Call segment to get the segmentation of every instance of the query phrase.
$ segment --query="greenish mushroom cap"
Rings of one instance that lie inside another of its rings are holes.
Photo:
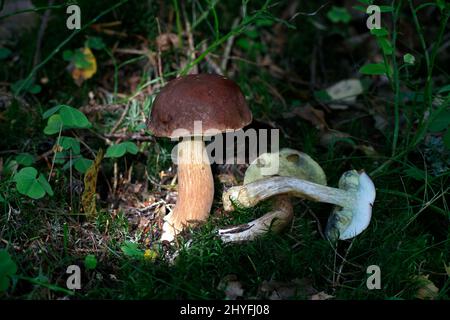
[[[246,171],[244,181],[244,185],[272,176],[280,176],[293,177],[309,181],[323,185],[326,185],[326,176],[319,164],[308,155],[293,149],[283,148],[279,152],[273,153],[265,153],[261,155],[253,161]],[[263,168],[267,168],[273,165],[276,165],[275,161],[279,161],[277,173],[270,175],[263,175]]]
[[[328,239],[332,241],[350,239],[358,235],[367,228],[370,222],[372,213],[372,207],[376,196],[375,187],[372,181],[365,172],[359,172],[354,169],[343,174],[339,181],[339,188],[343,190],[354,192],[354,197],[353,204],[345,208],[337,206],[329,218],[325,232]]]

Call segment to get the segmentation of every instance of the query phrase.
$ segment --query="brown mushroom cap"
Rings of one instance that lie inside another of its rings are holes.
[[[177,129],[185,129],[190,133],[185,136],[204,135],[206,130],[216,129],[221,132],[240,129],[251,122],[252,118],[252,114],[248,107],[242,92],[237,84],[223,76],[212,74],[195,74],[177,78],[169,82],[160,92],[154,101],[148,126],[154,135],[162,137],[179,137],[184,135],[172,133]],[[202,132],[194,132],[194,121],[202,121]]]

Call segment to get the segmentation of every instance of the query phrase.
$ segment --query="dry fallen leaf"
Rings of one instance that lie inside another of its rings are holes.
[[[96,191],[97,177],[101,161],[102,161],[104,153],[101,148],[98,152],[93,164],[91,166],[86,172],[84,178],[84,191],[82,195],[82,204],[84,211],[88,217],[88,218],[95,217],[96,213],[97,213],[96,208]]]
[[[72,77],[74,80],[76,84],[80,86],[85,80],[89,79],[96,73],[97,69],[97,65],[95,57],[90,49],[91,48],[85,47],[82,51],[85,61],[89,63],[89,67],[83,68],[79,68],[75,67],[72,71]]]
[[[329,295],[323,291],[320,292],[311,296],[310,299],[311,300],[328,300],[334,298],[334,297],[335,296]]]
[[[145,217],[140,217],[137,229],[142,233],[144,233],[148,232],[149,226],[151,223],[151,221]]]
[[[347,104],[355,103],[357,96],[363,93],[363,87],[359,79],[348,79],[347,80],[343,80],[326,89],[327,94],[329,95],[333,103],[328,106],[332,109],[346,109],[348,108]],[[346,104],[339,104],[339,102],[343,102]]]
[[[294,279],[289,282],[283,282],[271,280],[272,281],[263,281],[259,289],[259,294],[262,298],[272,300],[284,300],[291,299],[295,298],[299,296],[311,296],[318,293],[316,289],[312,287],[310,280],[306,279]]]
[[[415,297],[422,300],[432,300],[436,298],[438,296],[439,290],[432,281],[428,279],[429,275],[423,276],[425,275],[423,275],[415,277],[417,278],[414,279],[418,282],[419,288],[416,293]]]
[[[376,158],[381,156],[380,155],[373,147],[374,146],[364,145],[359,145],[355,148],[361,151],[367,156],[372,158]]]
[[[218,286],[218,289],[224,291],[227,300],[234,300],[239,297],[243,297],[244,291],[242,285],[237,279],[236,275],[231,274],[224,277],[220,282]]]
[[[314,125],[317,129],[321,131],[327,129],[328,125],[325,120],[325,115],[323,111],[318,109],[313,108],[311,105],[307,104],[301,107],[296,107],[290,112],[282,115],[286,118],[290,118],[296,116],[298,116]]]
[[[177,47],[179,43],[179,39],[177,35],[173,33],[163,33],[165,34],[160,34],[156,39],[156,43],[158,48],[161,52],[166,51],[172,48],[173,47]]]
[[[226,186],[234,186],[238,184],[236,177],[232,174],[222,173],[224,174],[219,174],[218,177],[219,181]]]
[[[320,136],[320,144],[325,147],[329,147],[333,145],[338,141],[346,141],[350,143],[351,141],[351,135],[347,134],[347,133],[336,130],[334,130],[330,129],[323,132]]]

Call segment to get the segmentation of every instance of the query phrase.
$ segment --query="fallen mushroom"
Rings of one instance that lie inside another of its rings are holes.
[[[327,237],[331,240],[339,239],[344,240],[352,238],[356,236],[366,229],[369,224],[371,218],[372,208],[376,194],[374,184],[367,174],[363,171],[359,172],[355,170],[344,172],[339,182],[339,189],[325,186],[307,180],[290,177],[273,177],[260,180],[238,187],[233,187],[223,194],[223,205],[226,210],[231,210],[234,202],[244,207],[252,207],[261,201],[277,195],[289,195],[303,198],[314,201],[333,204],[338,206],[334,211],[328,222],[327,229]]]
[[[273,175],[299,178],[318,183],[322,185],[326,185],[326,177],[321,167],[307,154],[291,149],[285,148],[276,153],[265,153],[258,157],[248,168],[245,173],[244,186],[271,176],[263,174],[263,169],[274,165],[274,161],[278,161],[278,171]],[[284,229],[291,221],[293,217],[293,207],[289,195],[275,195],[272,206],[273,210],[269,212],[257,219],[245,224],[220,229],[218,233],[223,242],[240,242],[252,240],[270,231],[277,233]]]
[[[153,134],[160,137],[183,138],[178,144],[178,196],[175,208],[165,218],[161,240],[172,241],[176,235],[186,227],[207,219],[211,208],[214,194],[214,182],[204,142],[201,137],[209,136],[230,130],[240,129],[252,121],[252,116],[240,88],[232,81],[222,76],[210,74],[186,75],[171,81],[160,91],[153,104],[148,125]],[[201,123],[200,128],[196,126]]]

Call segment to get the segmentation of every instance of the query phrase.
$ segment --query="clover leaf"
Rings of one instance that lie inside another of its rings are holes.
[[[84,128],[90,128],[91,124],[85,115],[80,111],[72,107],[65,105],[58,105],[48,110],[43,114],[43,118],[48,120],[46,128],[44,129],[44,133],[48,135],[59,133],[60,130],[75,128],[83,129]]]
[[[110,158],[118,158],[123,156],[127,152],[131,154],[137,154],[138,150],[138,147],[132,142],[124,142],[108,147],[105,157]]]
[[[19,192],[20,193],[29,197],[33,199],[39,199],[45,196],[46,193],[53,197],[53,191],[50,185],[42,174],[39,174],[35,168],[31,167],[25,167],[18,172],[14,177],[14,181],[16,182],[16,187]]]

